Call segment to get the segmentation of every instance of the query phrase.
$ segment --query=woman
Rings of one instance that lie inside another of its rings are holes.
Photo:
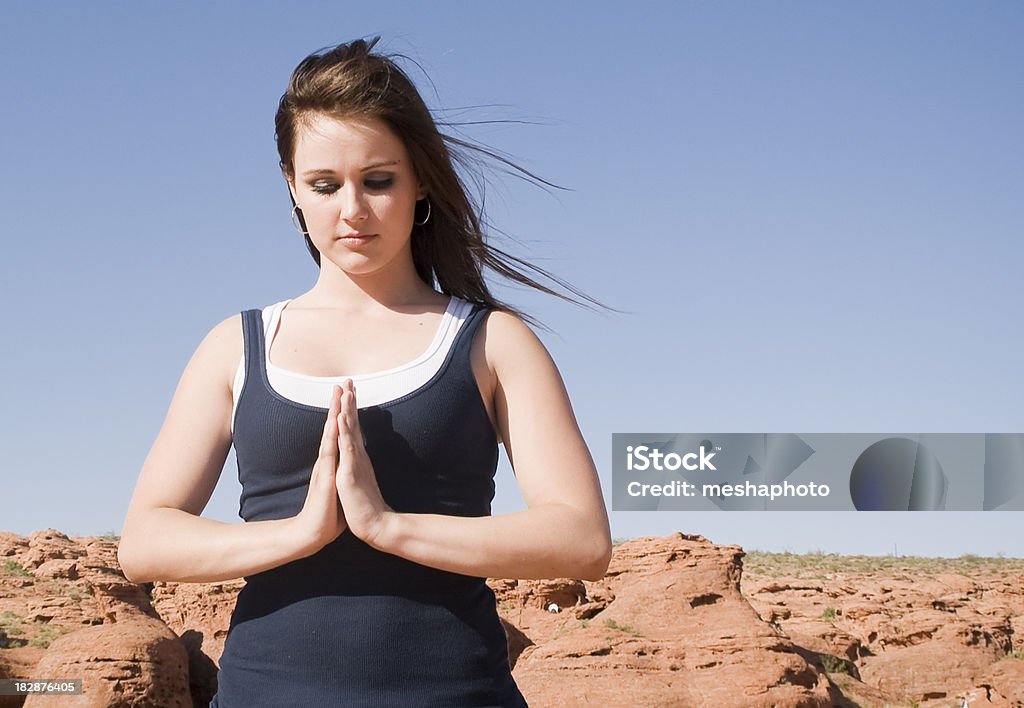
[[[611,555],[609,526],[596,471],[575,420],[559,373],[540,341],[515,312],[492,298],[482,277],[483,266],[546,291],[516,268],[513,259],[484,244],[478,218],[452,165],[446,141],[463,144],[441,134],[411,82],[389,58],[371,52],[377,40],[352,42],[306,58],[294,72],[276,116],[278,150],[298,226],[321,272],[311,290],[295,298],[227,318],[206,335],[184,371],[163,427],[141,472],[123,530],[118,559],[131,581],[207,582],[246,577],[232,616],[213,706],[300,705],[525,706],[509,670],[506,640],[486,578],[602,578]],[[239,465],[241,525],[200,518],[233,443]],[[504,444],[528,510],[490,517],[498,443]]]

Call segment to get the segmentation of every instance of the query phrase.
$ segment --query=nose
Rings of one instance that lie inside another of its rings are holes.
[[[368,214],[362,190],[358,187],[350,184],[341,188],[341,201],[340,218],[345,221],[350,223],[364,220]]]

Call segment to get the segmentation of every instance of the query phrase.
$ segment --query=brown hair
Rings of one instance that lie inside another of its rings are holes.
[[[433,288],[435,282],[443,293],[531,318],[492,297],[482,274],[486,267],[515,282],[581,305],[580,299],[596,305],[601,304],[551,274],[487,243],[483,232],[484,214],[471,198],[453,164],[469,164],[467,149],[495,159],[534,182],[558,188],[488,149],[440,132],[432,115],[410,78],[397,65],[393,58],[405,56],[372,53],[379,36],[367,42],[362,39],[319,50],[303,59],[293,72],[275,117],[275,136],[282,172],[287,179],[294,179],[294,153],[298,129],[313,114],[323,114],[339,120],[373,118],[382,121],[399,137],[408,151],[416,177],[422,183],[430,201],[430,217],[424,225],[414,225],[411,242],[413,260],[418,275]],[[575,295],[574,299],[554,290],[525,274],[524,269],[537,273]],[[319,267],[320,255],[307,234],[305,244]],[[303,231],[307,230],[300,209],[296,209]]]

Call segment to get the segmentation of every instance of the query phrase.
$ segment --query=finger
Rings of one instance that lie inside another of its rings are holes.
[[[343,383],[340,388],[339,401],[339,409],[336,411],[335,420],[338,430],[339,437],[343,437],[347,434],[345,417],[346,405],[345,399],[346,395],[345,384]]]
[[[329,457],[337,454],[338,421],[337,417],[340,410],[340,398],[341,389],[335,385],[332,390],[327,418],[324,429],[319,452],[321,456]]]
[[[355,442],[357,438],[352,424],[353,418],[357,421],[353,398],[350,389],[351,379],[343,383],[339,399],[340,409],[336,417],[338,425],[338,435],[340,454],[353,454],[356,449]]]
[[[346,398],[348,406],[346,412],[347,421],[352,435],[357,439],[361,439],[361,433],[358,414],[358,405],[354,383],[350,378],[345,382],[347,394]]]
[[[362,432],[354,382],[350,379],[345,382],[343,406],[342,423],[345,428],[347,444],[353,452],[365,450],[367,443],[365,436]]]
[[[349,380],[347,380],[341,385],[340,402],[340,408],[338,417],[339,435],[346,435],[350,433],[351,405],[351,398],[349,392]]]

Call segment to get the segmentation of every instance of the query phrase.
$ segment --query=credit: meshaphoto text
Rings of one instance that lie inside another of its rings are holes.
[[[725,484],[705,483],[700,486],[701,497],[765,497],[771,499],[793,497],[827,497],[830,493],[830,486],[813,482],[795,485],[787,481],[771,484],[757,484],[747,481],[741,484]],[[692,497],[697,495],[697,484],[684,481],[675,481],[664,484],[644,484],[634,481],[628,484],[627,493],[634,497],[659,496]]]

